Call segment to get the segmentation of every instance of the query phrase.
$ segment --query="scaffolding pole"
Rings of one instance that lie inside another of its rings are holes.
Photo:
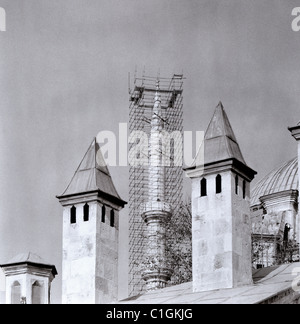
[[[144,72],[142,77],[138,78],[135,76],[133,89],[129,91],[129,126],[130,132],[137,131],[143,131],[150,139],[151,126],[149,122],[151,120],[157,81],[159,81],[162,112],[161,118],[164,123],[164,130],[170,134],[175,131],[179,131],[183,136],[183,106],[182,102],[183,84],[184,77],[180,74],[175,74],[170,78],[144,76]],[[143,293],[145,288],[144,282],[142,279],[140,265],[141,264],[145,253],[146,236],[146,225],[141,217],[141,205],[148,201],[149,191],[149,173],[148,166],[140,165],[135,166],[131,166],[129,172],[129,297]],[[183,199],[183,175],[182,166],[174,166],[174,156],[179,154],[183,155],[183,152],[174,145],[170,145],[170,165],[165,167],[165,201],[172,206],[172,215],[179,215]],[[149,153],[149,147],[145,147],[145,151]],[[130,145],[130,149],[137,143]]]

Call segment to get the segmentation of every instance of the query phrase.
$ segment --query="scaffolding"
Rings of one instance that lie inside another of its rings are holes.
[[[172,215],[179,215],[182,204],[183,196],[183,176],[182,165],[175,159],[182,159],[183,117],[183,82],[184,78],[182,74],[174,74],[171,78],[153,77],[145,76],[143,72],[143,76],[139,78],[135,75],[133,89],[131,90],[129,85],[130,104],[129,109],[129,125],[130,133],[138,131],[143,131],[150,139],[151,124],[150,124],[153,112],[154,99],[156,91],[157,81],[159,81],[162,112],[160,117],[163,121],[164,129],[168,134],[175,134],[175,138],[171,139],[170,150],[165,158],[170,160],[170,165],[165,166],[165,200],[172,208]],[[144,292],[144,282],[141,276],[140,263],[141,265],[145,252],[146,236],[146,225],[141,217],[141,206],[148,201],[149,189],[149,167],[146,165],[136,165],[130,166],[129,175],[129,296],[137,295]],[[148,144],[144,152],[148,152],[146,158],[149,159],[149,149]],[[130,151],[133,146],[141,143],[130,143]]]

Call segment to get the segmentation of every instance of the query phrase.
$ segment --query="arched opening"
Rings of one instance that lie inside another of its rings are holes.
[[[83,218],[84,222],[90,221],[89,220],[89,205],[86,203],[83,208],[83,215],[84,213]]]
[[[239,193],[238,187],[239,185],[239,179],[238,175],[236,175],[235,180],[235,194],[238,195]]]
[[[12,286],[11,289],[11,304],[20,304],[21,302],[21,286],[19,282],[17,281],[15,281]]]
[[[201,181],[200,186],[201,187],[200,190],[200,195],[201,197],[206,196],[207,196],[207,181],[204,177]]]
[[[103,205],[102,208],[101,222],[104,223],[105,223],[106,209],[105,205]]]
[[[76,222],[76,207],[74,206],[73,205],[70,211],[70,222],[71,224],[75,224]]]
[[[218,194],[222,192],[222,179],[221,175],[217,175],[216,180],[216,194]]]
[[[44,304],[43,284],[37,281],[36,280],[32,286],[32,304]]]
[[[110,226],[113,227],[115,226],[115,213],[114,209],[111,209],[110,216]]]
[[[243,180],[243,199],[246,199],[246,193],[247,185],[246,180]]]
[[[284,233],[283,242],[287,244],[287,243],[289,239],[289,231],[291,230],[291,226],[287,223],[285,224]]]

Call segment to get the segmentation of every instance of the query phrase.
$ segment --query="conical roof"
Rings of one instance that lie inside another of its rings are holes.
[[[244,159],[232,128],[227,115],[221,102],[220,102],[216,108],[214,114],[212,118],[205,134],[204,141],[204,158],[205,164],[216,162],[233,158],[241,162],[246,165],[246,163]]]
[[[221,102],[220,102],[216,108],[214,112],[213,116],[205,133],[204,140],[198,154],[204,154],[204,159],[199,159],[199,157],[196,158],[194,163],[191,168],[196,167],[196,161],[203,161],[205,165],[215,163],[226,160],[231,159],[235,159],[240,162],[246,166],[246,163],[244,159],[232,128],[227,115]]]
[[[66,189],[61,196],[57,197],[60,198],[68,196],[95,191],[100,191],[125,203],[120,197],[113,183],[111,176],[107,167],[104,162],[104,160],[98,143],[95,138],[90,145],[87,151],[74,174],[74,175]]]

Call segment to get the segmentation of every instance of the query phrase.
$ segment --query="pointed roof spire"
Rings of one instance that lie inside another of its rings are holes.
[[[227,115],[224,109],[222,102],[220,101],[216,108],[213,116],[206,131],[204,139],[204,156],[205,164],[224,160],[234,158],[239,161],[246,165],[246,163],[244,159],[232,128]]]
[[[203,144],[204,145],[204,165],[209,164],[230,159],[235,159],[242,163],[246,166],[246,163],[244,159],[232,128],[227,115],[224,109],[222,102],[220,101],[215,110],[212,118],[206,131]],[[200,149],[199,152],[203,152],[203,150]]]
[[[120,197],[115,187],[112,179],[108,169],[104,161],[99,144],[97,142],[96,138],[94,138],[83,158],[74,174],[74,175],[66,189],[61,196],[57,197],[59,199],[66,196],[70,196],[88,192],[99,191],[112,197],[115,198],[121,202],[125,203]]]
[[[204,140],[200,148],[192,166],[185,169],[186,171],[190,172],[188,176],[192,177],[199,176],[199,172],[202,174],[206,172],[216,172],[218,169],[223,170],[228,167],[233,168],[237,171],[237,170],[251,182],[257,173],[247,165],[244,159],[231,126],[227,115],[221,102],[218,105],[215,109],[214,114],[205,133]]]

